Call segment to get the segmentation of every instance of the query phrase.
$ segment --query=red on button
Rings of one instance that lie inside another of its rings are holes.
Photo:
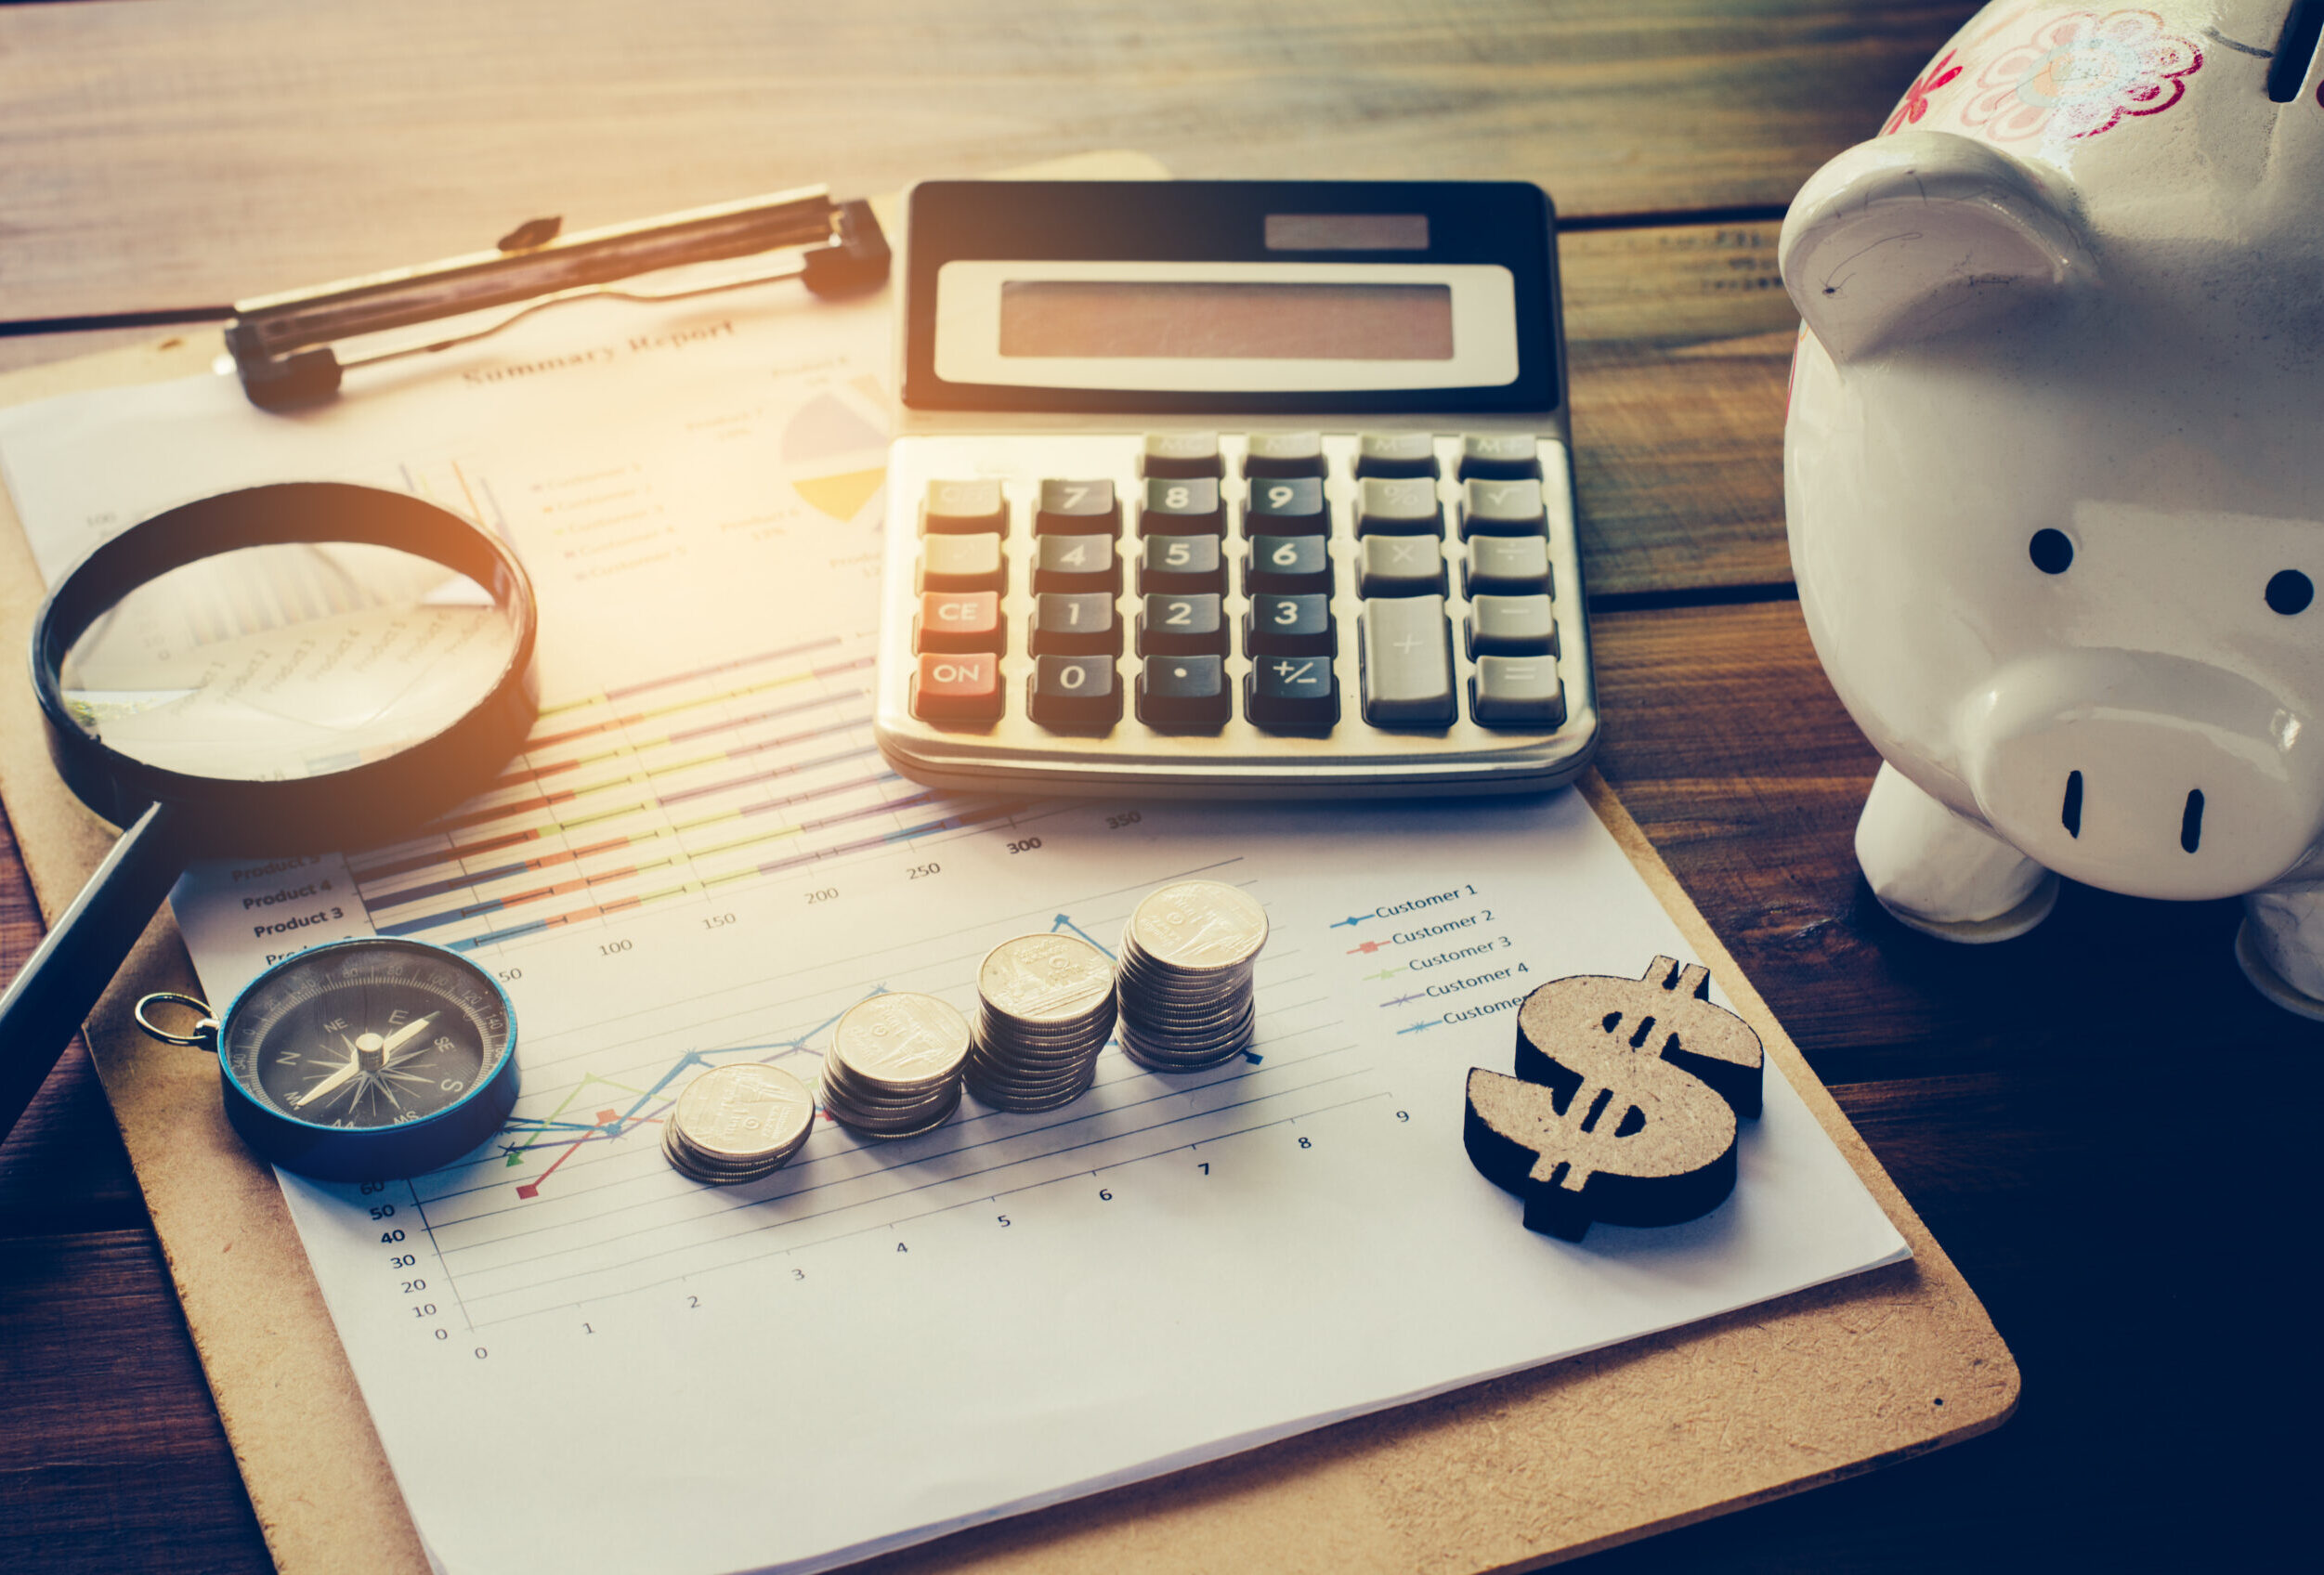
[[[988,652],[921,655],[919,658],[911,702],[912,714],[925,721],[963,720],[990,720],[1000,714],[1002,696],[998,656]]]
[[[916,634],[916,649],[925,652],[1001,651],[1005,642],[997,592],[922,593]]]

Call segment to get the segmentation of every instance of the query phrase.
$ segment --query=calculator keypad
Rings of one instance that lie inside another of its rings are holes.
[[[1141,760],[1178,759],[1154,735],[1208,740],[1236,762],[1267,759],[1271,747],[1359,761],[1367,754],[1498,750],[1558,732],[1570,717],[1568,683],[1586,676],[1586,648],[1568,652],[1558,598],[1573,550],[1563,447],[1528,434],[1172,433],[928,439],[930,460],[892,473],[920,527],[909,550],[912,667],[905,709],[931,729],[1001,739],[999,757],[1042,752],[1039,736],[1055,735],[1058,757],[1098,762],[1109,738],[1139,750]]]

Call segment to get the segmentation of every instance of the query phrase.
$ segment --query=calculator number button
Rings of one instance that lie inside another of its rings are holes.
[[[1275,536],[1257,535],[1250,539],[1250,554],[1246,571],[1247,589],[1253,593],[1269,591],[1291,592],[1328,592],[1331,589],[1331,563],[1326,537],[1316,535]]]
[[[1001,537],[994,532],[960,535],[937,535],[927,538],[921,549],[920,589],[928,592],[1001,590],[1006,583]]]
[[[1323,657],[1269,657],[1255,660],[1246,709],[1252,723],[1263,730],[1279,733],[1327,733],[1338,721],[1338,696],[1333,683],[1331,660]]]
[[[1028,684],[1028,710],[1033,722],[1055,730],[1104,730],[1119,720],[1121,702],[1112,658],[1101,656],[1040,656]]]
[[[1364,605],[1359,636],[1364,720],[1377,726],[1446,726],[1456,719],[1449,627],[1443,598],[1434,596],[1371,600]]]
[[[950,481],[938,479],[929,484],[922,514],[923,531],[929,535],[998,533],[1007,529],[1007,507],[999,481],[989,479]]]
[[[1292,476],[1252,481],[1246,517],[1247,535],[1327,535],[1330,527],[1322,480],[1312,476]]]
[[[1225,526],[1217,479],[1196,477],[1178,479],[1150,479],[1145,483],[1141,521],[1142,529],[1146,535],[1200,533],[1218,533]]]
[[[1463,537],[1472,539],[1482,535],[1515,536],[1547,534],[1547,516],[1541,484],[1534,480],[1510,481],[1470,481],[1464,484],[1461,509]]]
[[[1355,529],[1360,538],[1377,534],[1441,536],[1443,521],[1432,480],[1371,478],[1360,482]]]
[[[1225,589],[1221,539],[1214,535],[1148,536],[1142,542],[1140,589],[1143,593],[1174,592],[1220,592]]]
[[[1479,657],[1471,683],[1471,713],[1477,722],[1489,727],[1522,727],[1552,731],[1564,723],[1565,703],[1555,660],[1545,657]]]
[[[1319,432],[1254,434],[1248,438],[1244,472],[1247,477],[1322,477],[1326,474],[1327,465]]]
[[[1145,477],[1221,477],[1224,474],[1218,436],[1215,432],[1193,433],[1155,433],[1144,436],[1141,467]]]
[[[1359,590],[1364,597],[1443,594],[1444,587],[1444,564],[1436,537],[1371,536],[1360,542]]]
[[[1084,480],[1042,480],[1035,526],[1036,534],[1084,534],[1102,531],[1110,536],[1119,532],[1120,512],[1113,482],[1106,479]]]
[[[1537,456],[1537,438],[1532,434],[1465,435],[1456,475],[1464,482],[1476,479],[1504,480],[1538,479],[1542,474]]]
[[[999,717],[1002,706],[998,656],[988,653],[921,655],[914,676],[911,709],[914,715],[923,721],[986,722]]]
[[[1050,535],[1037,539],[1034,589],[1038,592],[1103,592],[1110,594],[1118,589],[1119,581],[1115,539],[1102,535]]]
[[[922,594],[914,647],[920,652],[1001,652],[1005,647],[1005,630],[995,592],[939,592]]]
[[[1140,654],[1226,655],[1226,634],[1221,619],[1221,597],[1214,593],[1145,596],[1140,635]]]
[[[1138,718],[1147,726],[1163,732],[1215,732],[1229,720],[1231,706],[1221,657],[1188,655],[1149,659],[1139,679]]]
[[[1043,593],[1036,596],[1029,647],[1035,655],[1116,655],[1121,649],[1121,631],[1113,595],[1106,592],[1077,593]]]
[[[1434,478],[1438,474],[1432,436],[1427,433],[1363,434],[1359,438],[1355,472],[1359,477],[1405,477]]]
[[[1495,595],[1550,594],[1553,589],[1547,540],[1539,536],[1503,537],[1476,535],[1468,542],[1465,587],[1469,596]]]
[[[1472,656],[1554,656],[1557,652],[1557,631],[1549,597],[1539,594],[1527,596],[1487,595],[1472,598],[1469,620],[1469,644]]]
[[[1322,594],[1261,593],[1253,599],[1247,633],[1247,649],[1255,658],[1266,655],[1330,657],[1334,649],[1334,633],[1328,598]]]

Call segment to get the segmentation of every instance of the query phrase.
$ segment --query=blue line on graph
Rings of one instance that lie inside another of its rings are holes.
[[[1396,1031],[1400,1035],[1417,1033],[1440,1025],[1441,1020],[1429,1020],[1411,1024]]]
[[[1062,931],[1068,931],[1100,951],[1110,959],[1116,959],[1116,954],[1072,921],[1065,914],[1060,913],[1055,918],[1052,924],[1052,934]]]
[[[1377,914],[1351,916],[1345,919],[1332,922],[1329,928],[1351,928],[1377,916]]]

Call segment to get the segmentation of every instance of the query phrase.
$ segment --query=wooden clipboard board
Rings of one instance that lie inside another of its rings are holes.
[[[1808,1489],[1970,1438],[2005,1422],[2017,1403],[2019,1371],[1978,1299],[1847,1120],[1612,792],[1593,772],[1580,787],[1692,946],[1911,1246],[1913,1260],[1167,1476],[947,1537],[872,1562],[867,1568],[1055,1575],[1102,1568],[1134,1575],[1208,1569],[1356,1572],[1535,1568]],[[209,1059],[157,1044],[135,1029],[129,1009],[147,991],[196,989],[184,944],[164,908],[88,1020],[86,1035],[268,1548],[284,1575],[416,1575],[429,1568],[271,1172],[254,1161],[225,1125]],[[115,838],[54,775],[29,684],[0,682],[0,791],[45,916],[67,906]],[[205,372],[224,347],[215,329],[0,377],[0,404]],[[44,592],[11,501],[0,493],[0,652],[22,652]],[[1100,154],[1043,174],[1119,179],[1157,173],[1151,160]]]

